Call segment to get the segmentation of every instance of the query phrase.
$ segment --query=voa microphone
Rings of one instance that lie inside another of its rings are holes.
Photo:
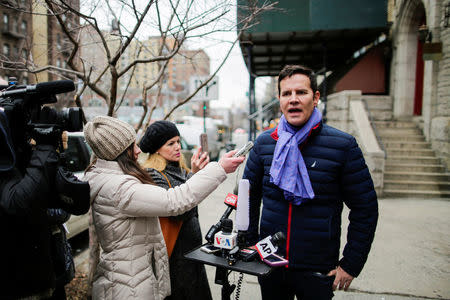
[[[233,227],[233,223],[231,219],[224,219],[222,222],[222,230],[216,233],[214,237],[214,246],[222,249],[229,250],[233,249],[236,245],[237,237],[237,233],[232,231]]]

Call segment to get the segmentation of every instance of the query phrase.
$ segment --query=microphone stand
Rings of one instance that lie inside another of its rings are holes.
[[[228,278],[228,275],[232,272],[222,267],[217,266],[216,268],[215,279],[215,283],[221,285],[222,285],[221,292],[221,299],[224,300],[230,300],[231,295],[236,287],[236,284],[230,285]]]

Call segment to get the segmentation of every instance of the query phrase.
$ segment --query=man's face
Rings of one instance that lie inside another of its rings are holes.
[[[299,127],[303,126],[309,119],[315,107],[318,103],[320,94],[317,90],[315,94],[311,88],[310,80],[306,75],[300,74],[295,74],[290,77],[287,77],[281,80],[280,85],[280,93],[279,98],[280,104],[280,108],[288,123],[294,126]]]

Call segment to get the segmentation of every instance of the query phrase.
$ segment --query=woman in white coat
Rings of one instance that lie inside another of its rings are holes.
[[[213,191],[226,177],[226,173],[234,172],[245,158],[232,158],[233,152],[226,153],[218,162],[211,162],[202,170],[198,172],[184,184],[168,190],[152,184],[151,177],[137,164],[137,157],[141,150],[136,144],[135,130],[128,124],[112,117],[100,116],[87,123],[84,129],[85,138],[97,158],[87,169],[84,180],[88,180],[91,188],[91,211],[96,232],[102,251],[93,280],[92,299],[163,299],[170,294],[170,286],[167,251],[161,231],[158,217],[178,215],[196,206]]]

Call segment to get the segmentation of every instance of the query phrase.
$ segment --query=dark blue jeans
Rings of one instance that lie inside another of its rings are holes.
[[[268,276],[260,277],[258,279],[261,288],[262,300],[293,300],[295,295],[298,300],[330,300],[334,295],[332,290],[332,286],[335,276],[327,276],[320,273],[294,270],[287,269],[282,267],[273,270]]]

